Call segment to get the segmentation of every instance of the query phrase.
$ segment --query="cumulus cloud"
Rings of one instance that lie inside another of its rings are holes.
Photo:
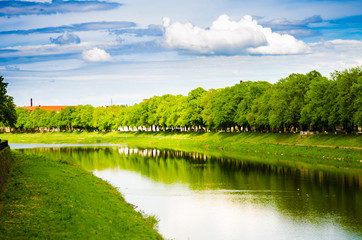
[[[112,59],[109,53],[108,54],[105,50],[101,49],[95,47],[95,48],[88,50],[83,51],[82,55],[83,59],[84,60],[88,62],[107,62],[112,60]]]
[[[294,54],[307,53],[310,49],[308,45],[302,41],[296,39],[292,36],[287,34],[281,34],[272,32],[270,28],[261,28],[262,32],[264,33],[267,40],[268,44],[264,46],[260,46],[256,48],[248,48],[246,52],[253,54]]]
[[[50,42],[56,44],[62,45],[69,44],[76,44],[80,43],[80,39],[76,34],[69,32],[64,32],[64,33],[56,38],[50,38]]]
[[[60,0],[52,1],[51,3],[45,2],[18,1],[0,1],[0,17],[3,16],[11,17],[15,16],[37,14],[37,15],[62,13],[77,12],[84,12],[115,9],[123,5],[122,4],[113,2],[91,1],[78,1],[72,0],[66,1]]]
[[[172,23],[169,18],[164,18],[163,23],[165,30],[164,42],[167,47],[189,51],[196,53],[203,54],[235,55],[248,53],[251,54],[292,54],[305,53],[309,51],[308,45],[290,35],[284,34],[274,33],[270,28],[266,28],[260,25],[248,15],[244,16],[240,21],[231,21],[227,15],[222,15],[216,20],[215,20],[209,28],[205,29],[195,26],[190,23],[183,24],[178,22]]]

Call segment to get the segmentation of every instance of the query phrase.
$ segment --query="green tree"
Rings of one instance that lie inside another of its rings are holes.
[[[214,120],[215,128],[220,129],[228,128],[236,125],[238,123],[234,120],[236,119],[238,106],[244,97],[248,87],[248,83],[240,83],[242,84],[237,84],[231,87],[227,87],[223,89],[221,89],[217,97],[214,102]]]
[[[300,125],[301,111],[304,105],[304,97],[309,88],[311,82],[314,77],[319,77],[319,74],[312,70],[311,74],[303,75],[305,74],[291,74],[286,78],[280,80],[275,84],[273,94],[270,99],[270,109],[269,116],[270,126],[273,128],[277,128],[281,130],[285,127],[288,131],[292,127],[300,129]]]
[[[142,125],[138,125],[141,123],[142,106],[139,104],[135,104],[135,105],[128,107],[127,115],[126,117],[127,121],[127,125],[125,126],[135,127],[139,128],[138,127]]]
[[[148,125],[151,126],[158,126],[157,111],[158,105],[159,105],[161,101],[161,97],[157,96],[155,96],[151,98],[147,101],[148,111]]]
[[[20,129],[22,130],[26,130],[30,128],[31,128],[30,122],[31,116],[29,115],[31,115],[29,110],[23,108],[17,107],[16,109],[16,113],[18,117],[17,120],[17,124],[16,122],[15,127]]]
[[[356,79],[358,80],[352,85],[352,94],[355,95],[354,106],[354,111],[353,120],[354,124],[358,126],[362,126],[362,76],[360,76]]]
[[[219,96],[222,90],[220,89],[214,90],[216,89],[210,89],[209,91],[205,93],[201,99],[201,104],[203,107],[201,114],[205,127],[210,130],[215,128],[215,113],[216,115],[215,103]]]
[[[73,123],[74,113],[76,108],[73,106],[69,106],[65,108],[64,108],[60,111],[59,120],[59,126],[64,129],[64,128],[68,130],[73,130]]]
[[[123,127],[128,126],[125,122],[126,122],[126,114],[129,108],[130,107],[121,106],[118,113],[117,114],[116,119],[118,127],[119,126]]]
[[[107,129],[108,126],[107,125],[106,115],[107,115],[106,111],[108,111],[103,107],[96,107],[93,114],[93,127],[98,129],[99,130],[103,130]]]
[[[106,114],[107,128],[109,130],[117,130],[119,126],[118,124],[117,117],[119,112],[122,107],[122,106],[117,105],[113,105],[106,108],[106,110],[107,116]]]
[[[93,106],[89,105],[81,105],[77,107],[73,113],[72,121],[73,121],[72,125],[77,128],[85,129],[87,130],[91,130],[93,126],[92,124],[93,122],[93,113],[95,108]]]
[[[49,130],[52,128],[58,128],[59,116],[60,114],[55,111],[48,111],[47,118],[47,126]]]
[[[183,120],[185,121],[185,125],[189,127],[194,126],[204,126],[203,120],[201,114],[203,107],[201,103],[201,99],[202,97],[206,92],[203,88],[199,87],[195,89],[194,89],[189,92],[187,97],[186,100],[186,104],[185,108],[183,112]]]
[[[7,95],[7,90],[6,90],[8,83],[4,83],[4,79],[1,75],[0,78],[0,124],[2,124],[6,126],[15,127],[16,122],[17,120],[17,116],[14,103],[13,102],[13,97]]]
[[[266,90],[271,84],[267,82],[262,81],[259,81],[255,82],[245,82],[241,84],[246,88],[243,92],[243,97],[237,107],[237,112],[234,120],[238,125],[251,127],[252,125],[249,120],[250,120],[255,117],[252,113],[252,107],[254,103],[254,100],[259,98]]]
[[[357,67],[341,71],[336,71],[331,74],[333,80],[337,81],[337,89],[338,93],[337,100],[337,112],[339,116],[339,122],[349,133],[352,129],[354,124],[354,114],[359,111],[358,106],[355,105],[355,101],[359,99],[361,93],[354,90],[359,87],[352,88],[354,86],[358,86],[359,79],[362,75],[362,67]]]
[[[328,79],[324,77],[318,77],[313,79],[311,83],[309,91],[305,94],[305,103],[301,111],[301,118],[300,122],[305,125],[309,125],[312,124],[316,129],[321,130],[328,130],[330,126],[336,124],[334,116],[334,112],[336,103],[336,99],[338,94],[336,88],[336,82]]]
[[[121,106],[113,105],[114,106],[104,107],[98,107],[94,109],[93,116],[93,127],[94,127],[100,130],[116,130],[120,125],[119,126],[119,122],[117,119],[119,116],[119,112],[121,108]]]
[[[172,122],[171,126],[180,127],[185,127],[186,125],[186,121],[183,117],[183,110],[185,110],[187,97],[181,95],[177,95],[177,97],[173,106],[172,112],[170,117],[170,121]]]
[[[30,116],[31,116],[30,124],[32,128],[42,128],[47,127],[47,122],[48,118],[47,113],[48,115],[48,111],[43,109],[37,108],[36,108],[31,112]]]
[[[273,94],[274,89],[272,84],[267,84],[265,91],[263,92],[261,96],[255,99],[252,103],[252,105],[250,111],[247,116],[247,120],[252,127],[253,125],[256,129],[261,130],[270,130],[269,120],[270,104],[270,99]]]
[[[159,127],[160,125],[165,131],[166,127],[171,127],[173,123],[171,119],[170,118],[172,114],[172,110],[177,98],[173,95],[168,94],[161,96],[160,102],[156,111],[157,119]]]
[[[148,128],[150,126],[148,122],[149,113],[148,110],[148,100],[139,103],[139,118],[137,124],[139,126],[143,126]]]

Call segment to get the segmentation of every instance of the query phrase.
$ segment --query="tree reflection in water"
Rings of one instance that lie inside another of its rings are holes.
[[[295,223],[310,222],[317,225],[327,220],[338,224],[350,234],[353,238],[362,236],[362,175],[358,174],[350,174],[330,169],[325,171],[313,168],[306,168],[297,164],[287,166],[279,159],[266,159],[263,164],[265,156],[261,155],[240,156],[236,158],[216,157],[211,154],[166,150],[168,149],[144,149],[121,147],[94,147],[43,148],[18,150],[22,151],[40,154],[60,160],[70,161],[88,170],[120,169],[138,173],[153,181],[165,184],[183,184],[193,192],[214,195],[226,195],[234,203],[242,204],[249,203],[272,207]]]

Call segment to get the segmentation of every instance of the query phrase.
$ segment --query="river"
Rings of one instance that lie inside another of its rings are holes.
[[[132,149],[125,146],[100,145],[34,145],[11,144],[11,148],[22,152],[40,154],[56,159],[66,159],[79,165],[118,188],[128,202],[135,205],[136,209],[147,214],[156,215],[160,220],[158,230],[167,239],[184,240],[223,239],[362,239],[362,175],[344,173],[339,171],[310,169],[299,166],[284,166],[280,164],[267,164],[260,161],[248,160],[248,157],[236,159],[205,154],[156,149]]]

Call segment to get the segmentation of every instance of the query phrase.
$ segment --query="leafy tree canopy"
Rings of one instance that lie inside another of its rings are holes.
[[[15,125],[17,120],[17,116],[14,103],[13,102],[13,97],[7,95],[7,91],[6,88],[8,84],[4,82],[4,78],[0,75],[0,123],[6,126],[9,126],[14,127]]]

